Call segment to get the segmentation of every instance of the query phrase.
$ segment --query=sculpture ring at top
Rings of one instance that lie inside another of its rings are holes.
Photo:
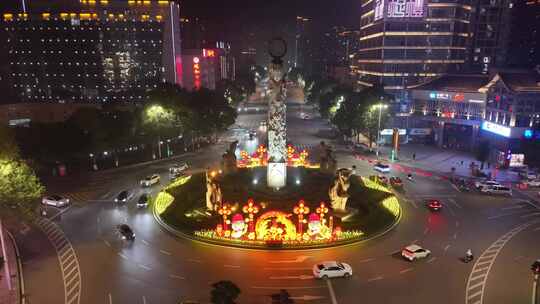
[[[268,52],[273,59],[273,63],[277,64],[281,64],[282,62],[282,58],[284,57],[287,52],[287,46],[286,42],[283,38],[279,37],[276,37],[269,41],[268,50]]]

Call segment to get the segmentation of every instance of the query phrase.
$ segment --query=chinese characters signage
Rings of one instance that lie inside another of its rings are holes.
[[[194,82],[194,86],[196,90],[200,89],[201,85],[201,72],[200,61],[199,57],[194,57],[193,60],[193,66]]]
[[[424,17],[424,0],[388,0],[387,5],[388,5],[386,17],[391,18],[420,18]]]
[[[383,0],[375,0],[374,17],[374,21],[376,21],[384,17],[384,9],[385,1]]]

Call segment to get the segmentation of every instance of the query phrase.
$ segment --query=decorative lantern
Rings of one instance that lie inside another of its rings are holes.
[[[304,219],[304,215],[306,215],[308,214],[310,210],[308,206],[306,206],[304,200],[300,200],[297,206],[294,207],[293,211],[298,217],[298,233],[302,235],[303,231],[302,227]]]
[[[218,210],[218,214],[219,214],[222,216],[223,220],[223,230],[227,231],[228,229],[228,216],[232,213],[232,209],[230,205],[228,204],[223,204]]]
[[[320,202],[320,203],[319,207],[316,208],[316,212],[319,216],[322,224],[324,225],[326,221],[325,218],[325,214],[328,213],[329,209],[326,206],[324,202]]]
[[[253,232],[254,230],[254,215],[258,213],[260,210],[259,206],[256,205],[252,199],[248,199],[248,203],[247,204],[243,206],[242,211],[248,215],[249,227],[249,232]]]

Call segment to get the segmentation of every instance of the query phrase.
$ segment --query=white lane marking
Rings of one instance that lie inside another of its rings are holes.
[[[125,255],[121,253],[118,253],[119,256],[124,259],[128,260],[128,257]]]
[[[147,302],[145,296],[142,296],[143,304],[146,304]]]
[[[453,188],[458,192],[461,192],[461,190],[459,190],[459,189],[455,184],[451,183],[450,183]]]
[[[303,286],[299,287],[283,286],[253,286],[249,288],[256,289],[260,289],[279,290],[283,289],[288,290],[292,290],[311,289],[318,289],[327,288],[327,286]]]
[[[140,268],[144,269],[148,271],[152,269],[148,266],[141,264],[136,265]]]
[[[109,304],[110,304],[114,303],[112,301],[112,296],[110,293],[108,294]]]
[[[160,250],[161,253],[167,255],[171,255],[171,253],[167,251],[163,250]]]
[[[240,266],[236,265],[231,265],[225,264],[224,267],[227,268],[240,268]]]
[[[508,241],[520,232],[532,225],[538,223],[538,220],[534,220],[516,227],[502,236],[488,247],[477,260],[474,265],[468,278],[465,299],[466,304],[482,304],[485,286],[492,266],[501,250],[502,250]],[[486,261],[481,261],[481,260],[489,259]],[[477,274],[482,271],[484,273]],[[477,291],[478,287],[481,289]]]
[[[146,245],[150,245],[149,244],[146,240],[142,239],[141,238],[141,242]]]
[[[335,294],[331,281],[327,279],[326,281],[330,295],[332,302],[332,304],[337,304],[337,300]]]
[[[371,282],[381,280],[385,278],[382,276],[378,276],[373,278],[368,279],[368,282]]]
[[[176,279],[182,280],[186,279],[184,277],[173,274],[170,274],[169,277]]]
[[[525,214],[527,215],[522,215],[521,218],[526,218],[534,216],[536,216],[540,215],[540,212],[534,212],[536,213]]]
[[[189,262],[200,263],[204,263],[200,260],[196,259],[190,259],[186,260]]]
[[[520,209],[526,207],[522,205],[515,205],[517,206],[513,206],[502,208],[500,209],[502,210],[507,210]]]
[[[454,233],[453,238],[453,239],[457,239],[457,233],[458,232]]]
[[[111,247],[110,241],[109,243],[107,240],[103,240],[103,242],[109,247]]]
[[[451,246],[450,245],[446,245],[444,248],[444,251],[447,251]]]
[[[301,263],[305,261],[310,258],[312,257],[310,256],[299,256],[292,260],[285,260],[269,261],[269,263],[279,264],[280,263]]]
[[[449,204],[443,202],[443,206],[444,204],[450,212],[452,216],[456,216],[456,214],[453,207]]]
[[[359,263],[365,263],[370,262],[375,260],[375,258],[368,258],[366,259],[360,260]]]
[[[315,277],[311,275],[299,275],[297,276],[272,276],[268,278],[271,280],[281,280],[296,279],[305,280],[309,279],[313,279]]]
[[[410,268],[404,269],[399,272],[401,274],[403,274],[411,271],[415,269],[411,267]]]
[[[266,267],[262,269],[264,270],[281,271],[299,270],[312,270],[312,268],[310,267],[294,267],[276,268]]]

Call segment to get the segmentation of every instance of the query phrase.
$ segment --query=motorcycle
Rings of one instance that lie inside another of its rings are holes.
[[[474,257],[473,255],[466,255],[466,256],[462,258],[462,260],[464,263],[468,263],[472,261],[473,261]]]

